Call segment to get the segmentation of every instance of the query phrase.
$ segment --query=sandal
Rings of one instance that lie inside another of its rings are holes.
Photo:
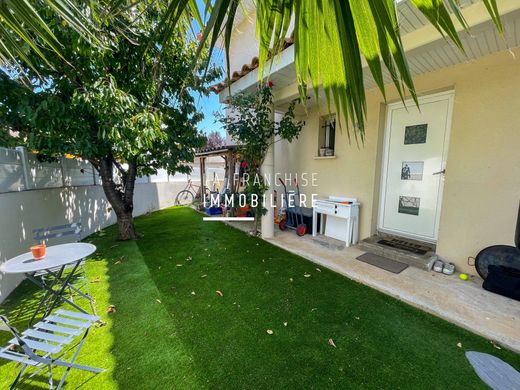
[[[441,260],[436,260],[433,265],[433,269],[435,272],[442,273],[445,265]]]
[[[447,275],[452,275],[455,271],[455,265],[452,263],[446,263],[443,268],[442,272]]]

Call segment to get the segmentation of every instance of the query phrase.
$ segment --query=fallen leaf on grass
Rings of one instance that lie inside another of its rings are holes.
[[[307,273],[306,273],[305,272],[304,277],[308,278],[312,275]]]
[[[293,278],[289,278],[289,281],[292,282],[293,282]]]
[[[462,344],[463,343],[459,342],[457,343],[457,347],[462,348]]]
[[[102,327],[106,325],[106,322],[101,320],[97,320],[99,321],[96,321],[95,326],[98,328]]]
[[[356,320],[359,320],[361,318],[359,317],[355,317]]]
[[[208,276],[205,274],[201,276],[201,278],[205,278]]]
[[[191,295],[196,295],[195,291],[193,291],[192,290]]]
[[[112,246],[108,249],[112,249],[118,247],[118,244]]]
[[[191,255],[190,257],[189,255],[186,259],[186,261],[191,261],[192,259]]]
[[[282,323],[285,325],[283,326],[287,326],[288,323],[286,322]]]
[[[502,349],[494,340],[490,340],[490,342],[494,348],[499,349],[499,350]]]
[[[177,267],[182,267],[182,264],[176,264]]]
[[[321,269],[320,268],[316,268],[317,273],[318,272],[321,272]]]
[[[219,290],[216,291],[216,292],[219,296],[223,297],[223,293]]]
[[[329,338],[328,340],[328,344],[335,348],[337,348],[337,347],[334,342],[332,338]]]
[[[156,302],[160,304],[162,303],[161,300],[157,299],[156,298]]]
[[[114,313],[116,312],[116,308],[115,305],[109,305],[108,310],[107,308],[107,313]]]
[[[92,279],[91,283],[99,283],[100,281],[100,277],[99,276],[97,277],[93,280]]]
[[[268,333],[266,334],[272,335],[274,333],[273,330],[269,329],[268,328],[266,332]]]

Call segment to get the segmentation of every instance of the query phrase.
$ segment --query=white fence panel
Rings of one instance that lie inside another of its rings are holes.
[[[94,169],[92,165],[88,162],[76,159],[67,158],[63,158],[62,161],[63,172],[64,178],[64,182],[66,186],[73,186],[94,185]]]
[[[157,173],[158,174],[152,175],[150,176],[150,180],[152,183],[163,182],[168,182],[168,172],[164,169],[159,169]]]
[[[189,174],[189,178],[192,180],[200,180],[201,176],[200,167],[198,166],[193,166],[192,169],[191,173]]]
[[[135,183],[138,184],[146,184],[150,182],[148,176],[137,176],[136,179]]]
[[[21,191],[25,189],[25,185],[23,171],[23,162],[18,152],[14,149],[0,148],[0,192]]]
[[[29,165],[31,177],[29,179],[31,182],[31,187],[35,189],[63,187],[63,180],[62,171],[60,163],[52,162],[39,162],[34,154],[28,154]]]

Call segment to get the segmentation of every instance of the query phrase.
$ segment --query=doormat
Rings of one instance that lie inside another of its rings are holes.
[[[384,245],[398,249],[405,250],[416,254],[423,255],[432,249],[425,246],[402,240],[394,239],[383,239],[378,241],[378,243]]]
[[[365,253],[365,254],[358,256],[357,259],[364,262],[393,273],[398,274],[408,267],[408,265],[391,259],[374,254],[370,253]]]

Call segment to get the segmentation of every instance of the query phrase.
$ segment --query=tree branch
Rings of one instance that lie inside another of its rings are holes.
[[[125,176],[127,173],[122,166],[117,160],[113,159],[113,163],[121,174],[123,176]]]

